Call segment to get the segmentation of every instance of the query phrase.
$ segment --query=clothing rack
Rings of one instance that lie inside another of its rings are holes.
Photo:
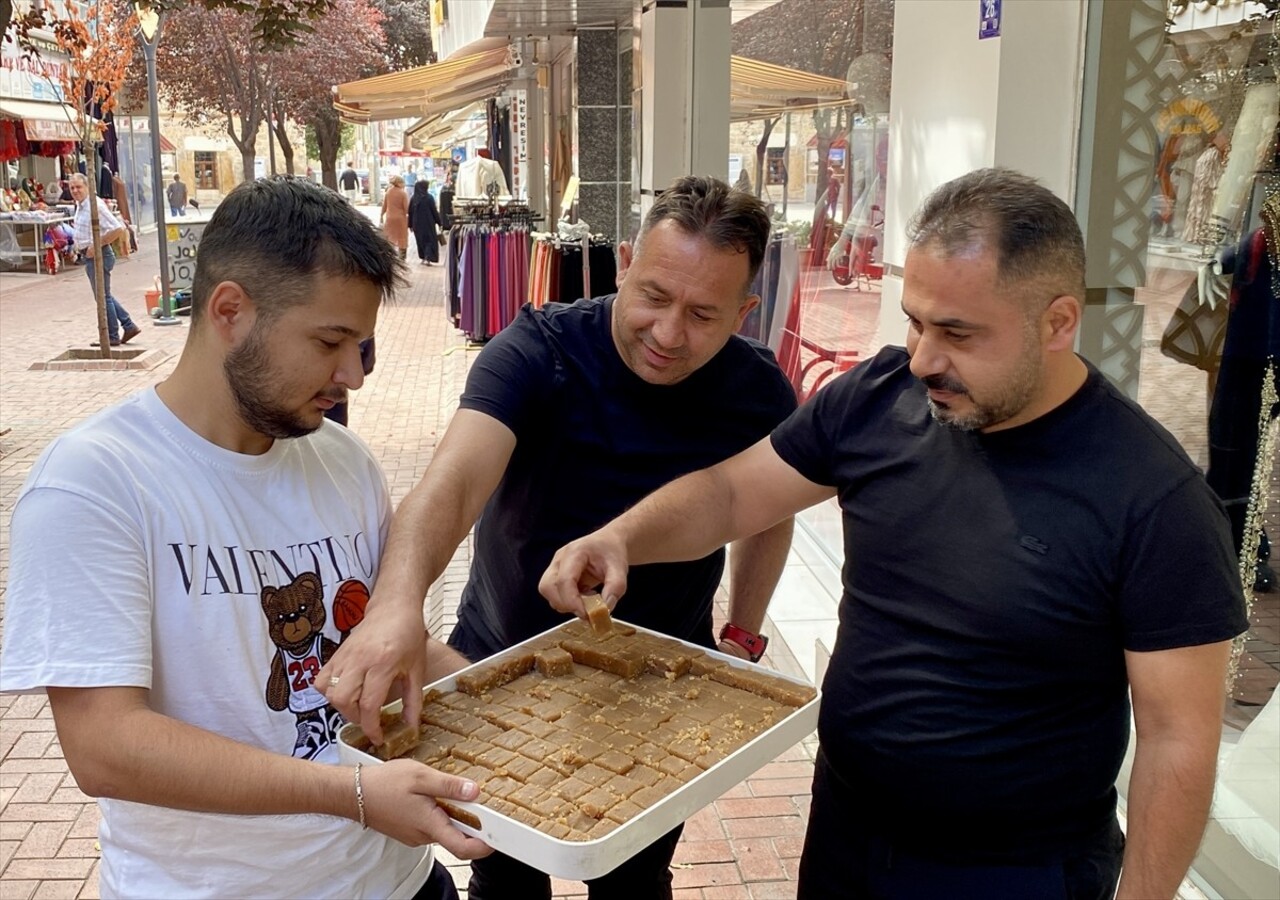
[[[611,242],[603,235],[586,233],[579,235],[535,232],[530,263],[529,302],[537,309],[550,302],[572,302],[580,297],[600,296],[611,291],[616,279],[616,262]]]
[[[528,297],[530,233],[534,224],[545,218],[535,213],[523,201],[455,200],[446,253],[450,321],[474,341],[483,341],[492,337],[512,321]]]

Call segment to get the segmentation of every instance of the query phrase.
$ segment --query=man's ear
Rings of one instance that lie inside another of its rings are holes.
[[[737,313],[737,318],[735,332],[740,329],[747,315],[761,303],[761,296],[754,294],[750,294],[741,305]]]
[[[1042,326],[1045,337],[1045,349],[1051,352],[1074,351],[1075,338],[1081,321],[1082,311],[1080,301],[1072,295],[1059,295],[1049,304],[1042,317]]]
[[[626,273],[634,259],[635,250],[631,242],[623,241],[618,245],[618,261],[615,282],[616,287],[621,288]]]
[[[250,330],[256,318],[256,308],[252,300],[238,283],[231,281],[224,281],[216,284],[207,301],[206,316],[207,323],[226,343],[235,343]]]

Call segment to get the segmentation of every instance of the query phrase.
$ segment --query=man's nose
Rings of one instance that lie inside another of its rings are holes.
[[[654,339],[661,348],[669,350],[679,349],[684,343],[684,320],[680,311],[674,308],[666,310],[659,314],[653,325],[651,332]]]
[[[333,381],[351,390],[357,390],[362,386],[364,378],[363,364],[359,344],[351,343],[342,349],[338,366],[334,373]]]
[[[949,362],[937,343],[924,334],[913,334],[908,340],[908,350],[910,357],[909,370],[919,379],[944,373],[949,369]]]

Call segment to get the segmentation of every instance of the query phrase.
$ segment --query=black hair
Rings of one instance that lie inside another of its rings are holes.
[[[987,247],[996,252],[998,276],[1002,284],[1048,278],[1059,295],[1069,294],[1084,302],[1085,253],[1081,229],[1067,204],[1033,178],[1006,168],[984,168],[961,176],[935,189],[925,200],[907,227],[907,235],[912,247],[936,247],[949,257],[975,247]]]
[[[303,177],[279,176],[243,183],[231,191],[216,208],[200,239],[192,291],[194,324],[217,284],[226,281],[238,283],[253,300],[261,315],[269,318],[291,306],[308,301],[314,276],[363,279],[379,287],[384,301],[404,282],[405,267],[394,247],[378,229],[339,194]]]
[[[688,175],[678,178],[658,196],[647,214],[636,243],[638,249],[648,231],[664,220],[672,220],[683,232],[701,237],[714,247],[747,254],[749,265],[748,287],[754,279],[762,263],[768,241],[771,224],[763,203],[752,194],[733,188],[715,177]]]

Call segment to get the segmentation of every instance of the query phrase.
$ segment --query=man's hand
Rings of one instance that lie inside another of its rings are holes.
[[[95,247],[91,244],[83,248],[82,252],[85,258],[92,259],[95,254]]]
[[[439,772],[414,760],[393,760],[382,765],[363,767],[361,773],[366,822],[369,827],[410,846],[437,843],[459,859],[476,859],[490,854],[493,850],[481,840],[465,835],[457,829],[447,814],[436,802],[436,798],[447,800],[474,801],[480,793],[475,782]],[[352,818],[359,821],[353,783]]]
[[[570,543],[558,550],[539,582],[539,591],[554,609],[581,617],[587,616],[582,599],[583,593],[596,593],[597,586],[604,585],[598,592],[611,610],[626,590],[626,577],[629,565],[625,541],[615,536],[607,529],[602,529]]]
[[[385,703],[398,698],[403,700],[405,721],[417,721],[422,705],[422,689],[426,681],[427,666],[425,629],[420,614],[406,613],[404,607],[391,604],[377,605],[376,596],[369,604],[366,617],[344,642],[315,678],[315,685],[338,711],[350,721],[358,722],[367,737],[376,744],[383,742],[379,711]]]

